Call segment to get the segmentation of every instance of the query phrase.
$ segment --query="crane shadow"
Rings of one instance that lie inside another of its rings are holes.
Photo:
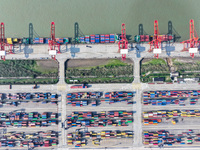
[[[60,47],[60,51],[61,53],[65,53],[65,52],[69,51],[68,46],[66,43],[65,45],[61,45]]]
[[[164,48],[166,49],[166,53],[169,57],[170,56],[172,51],[175,51],[175,46],[171,45],[169,44],[171,43],[167,43]]]
[[[78,46],[74,44],[72,44],[70,48],[71,57],[73,57],[74,58],[76,54],[76,53],[80,52],[80,48],[76,47]]]
[[[21,46],[21,44],[16,44],[18,45],[13,45],[13,53],[17,54],[22,52],[23,50]]]
[[[145,51],[145,47],[141,46],[140,44],[136,44],[134,48],[136,51],[136,57],[139,58],[141,57],[141,52],[144,52]]]
[[[33,48],[30,48],[29,45],[25,45],[25,47],[23,48],[25,56],[27,59],[29,56],[29,54],[33,53]]]

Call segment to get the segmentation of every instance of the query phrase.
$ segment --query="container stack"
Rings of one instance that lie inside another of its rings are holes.
[[[56,38],[56,42],[60,44],[63,44],[63,38]]]
[[[97,34],[95,36],[95,43],[100,43],[100,36],[101,35]]]
[[[85,43],[85,38],[84,37],[80,37],[79,40],[81,43]]]
[[[101,43],[105,43],[105,36],[106,35],[102,34],[100,36],[100,41]]]
[[[34,44],[39,44],[40,42],[39,38],[34,38],[33,41]]]
[[[69,43],[69,39],[67,38],[63,38],[63,43],[65,44]]]
[[[42,113],[42,119],[47,119],[47,113]]]
[[[50,39],[51,38],[45,38],[44,41],[45,44],[48,44]]]
[[[95,42],[95,35],[90,35],[90,43],[94,44]]]
[[[51,115],[51,119],[56,119],[56,113],[52,113]]]
[[[28,118],[30,120],[34,119],[33,118],[33,113],[29,113]]]
[[[114,34],[110,34],[110,43],[114,43],[115,41],[115,35]]]
[[[44,43],[44,38],[39,38],[39,43],[42,44]]]
[[[195,105],[197,103],[198,99],[190,99],[190,105]]]
[[[106,34],[105,37],[105,43],[109,43],[110,42],[109,35],[110,34]]]
[[[92,103],[92,106],[95,107],[97,106],[97,101],[95,99]]]
[[[82,105],[85,106],[89,105],[88,104],[88,101],[86,100],[84,101],[82,101]]]
[[[89,44],[90,40],[89,35],[85,35],[85,43]]]

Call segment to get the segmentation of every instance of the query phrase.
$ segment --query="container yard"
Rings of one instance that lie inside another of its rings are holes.
[[[199,130],[196,129],[200,121],[199,119],[200,111],[198,108],[199,106],[199,90],[182,90],[172,91],[168,91],[147,91],[143,92],[142,97],[142,101],[143,110],[142,114],[143,136],[143,145],[146,147],[157,147],[162,148],[162,147],[166,148],[175,147],[194,146],[199,146]]]
[[[57,117],[58,117],[57,113],[52,113],[48,112],[40,113],[31,112],[29,113],[23,112],[19,112],[1,113],[0,111],[0,128],[11,127],[13,127],[11,126],[19,128],[24,127],[45,127],[53,125],[56,125],[58,122]]]
[[[79,92],[81,93],[68,93],[67,96],[67,104],[73,106],[77,107],[88,106],[94,106],[92,107],[100,106],[102,104],[107,104],[126,103],[128,105],[132,105],[134,103],[132,99],[134,95],[133,92],[106,92],[104,97],[103,92],[89,92],[83,93]],[[80,100],[77,100],[78,99]]]
[[[183,147],[187,145],[187,146],[191,145],[192,146],[199,146],[199,140],[200,142],[199,136],[200,138],[200,134],[199,130],[194,130],[191,129],[187,130],[161,130],[147,131],[143,131],[143,144],[147,147],[151,146],[152,147],[165,147],[163,148],[172,147]]]
[[[79,92],[77,93],[69,93],[67,94],[67,98],[68,100],[73,99],[84,99],[97,98],[101,98],[102,94],[102,92]]]
[[[113,111],[105,112],[103,111],[99,113],[97,112],[72,112],[72,114],[67,116],[67,127],[79,127],[83,126],[88,127],[97,127],[114,126],[129,126],[133,121],[133,112],[119,111]]]
[[[183,90],[178,91],[178,90],[176,91],[148,91],[143,93],[143,98],[177,98],[192,97],[199,97],[200,95],[200,91],[193,90],[189,91]]]
[[[67,135],[67,142],[68,146],[73,147],[73,146],[78,147],[83,147],[98,146],[103,147],[101,146],[107,144],[107,146],[117,146],[118,144],[116,143],[121,143],[118,145],[123,146],[122,145],[128,146],[132,142],[133,136],[133,132],[131,131],[114,131],[110,130],[106,131],[99,131],[98,132],[92,131],[80,131],[69,133]]]
[[[69,147],[87,147],[85,148],[94,147],[105,147],[109,146],[110,147],[124,146],[126,147],[132,145],[133,141],[133,134],[134,112],[132,111],[133,101],[134,96],[133,92],[123,92],[118,91],[114,92],[102,92],[68,93],[67,96],[67,106],[66,104],[67,112],[65,128],[67,129],[66,138],[66,142]],[[124,107],[128,107],[124,110],[120,109]],[[113,130],[113,126],[115,129],[117,130]],[[94,95],[92,98],[92,94]]]
[[[54,93],[48,92],[10,92],[9,93],[3,92],[0,93],[0,102],[1,106],[0,111],[0,149],[9,149],[13,147],[18,149],[37,148],[37,147],[44,148],[50,147],[55,148],[58,146],[59,142],[58,130],[59,116],[57,108],[58,107],[58,103],[61,99],[60,95]],[[30,90],[31,91],[31,87]]]
[[[53,147],[57,146],[58,142],[58,132],[53,131],[49,131],[45,132],[39,131],[41,132],[32,132],[34,133],[26,132],[8,132],[2,135],[4,136],[0,137],[0,148],[4,148],[9,147],[7,148],[16,147],[16,148],[23,147],[28,147],[32,148],[41,147]]]

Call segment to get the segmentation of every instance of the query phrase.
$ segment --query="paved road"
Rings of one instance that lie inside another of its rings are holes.
[[[8,85],[0,86],[2,92],[8,93],[9,92],[13,93],[20,92],[48,92],[57,93],[62,95],[62,99],[58,106],[58,112],[62,114],[59,118],[62,123],[66,118],[66,114],[67,110],[77,110],[77,108],[73,109],[72,107],[66,105],[66,93],[68,92],[93,91],[137,91],[134,99],[137,102],[131,107],[126,108],[132,110],[137,112],[134,114],[134,119],[133,128],[135,133],[133,147],[129,149],[145,149],[142,145],[142,128],[145,129],[148,127],[142,127],[141,115],[142,111],[141,98],[142,92],[146,90],[187,90],[198,89],[199,85],[195,83],[187,84],[169,84],[155,85],[145,84],[140,82],[140,61],[142,57],[148,58],[152,58],[154,54],[147,52],[150,49],[148,44],[137,45],[138,49],[134,48],[130,48],[127,57],[132,59],[134,62],[134,75],[135,81],[131,84],[92,84],[92,88],[86,89],[70,89],[70,85],[67,85],[64,80],[65,71],[64,64],[67,59],[94,58],[110,58],[121,57],[121,54],[117,53],[118,49],[117,44],[96,44],[94,45],[88,44],[92,47],[90,48],[83,44],[81,45],[66,45],[61,46],[62,55],[61,53],[56,56],[59,63],[59,80],[58,84],[52,85],[40,85],[40,89],[32,89],[32,85],[13,85],[13,88],[10,90]],[[30,45],[25,47],[23,46],[14,49],[16,54],[12,55],[7,55],[5,59],[50,59],[50,56],[48,54],[48,45]],[[183,44],[176,43],[170,46],[165,44],[162,45],[163,49],[162,53],[159,57],[165,58],[166,57],[189,57],[189,52],[180,52],[183,48]],[[62,131],[60,139],[59,149],[67,149],[67,146],[62,146],[66,144],[66,134],[65,130],[61,127],[61,123],[59,123],[58,128],[59,131]],[[147,129],[157,129],[155,128],[163,129],[174,128],[174,126],[153,126]],[[156,109],[160,107],[154,107],[148,106],[150,107],[142,107],[147,110]],[[87,111],[95,109],[87,107]],[[199,57],[200,55],[196,53],[195,57]],[[191,108],[190,106],[186,106],[187,109]],[[118,109],[125,108],[127,107],[119,107]],[[190,127],[198,128],[195,125]],[[184,128],[187,126],[181,126],[180,128]],[[179,109],[178,105],[177,107],[170,107],[175,108]],[[84,108],[80,108],[80,110],[84,110]],[[109,109],[113,108],[111,106]],[[196,106],[193,107],[197,108]]]

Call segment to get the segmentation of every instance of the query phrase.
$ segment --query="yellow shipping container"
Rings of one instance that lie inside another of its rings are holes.
[[[17,38],[13,38],[13,42],[18,42],[18,39]]]
[[[14,44],[12,42],[12,38],[7,38],[7,43],[10,44]]]
[[[158,134],[153,134],[153,136],[158,136]]]
[[[125,135],[126,133],[125,132],[121,132],[121,135]]]
[[[75,141],[78,143],[81,143],[81,141],[79,140]]]
[[[166,115],[169,117],[173,117],[173,115],[171,114]]]

